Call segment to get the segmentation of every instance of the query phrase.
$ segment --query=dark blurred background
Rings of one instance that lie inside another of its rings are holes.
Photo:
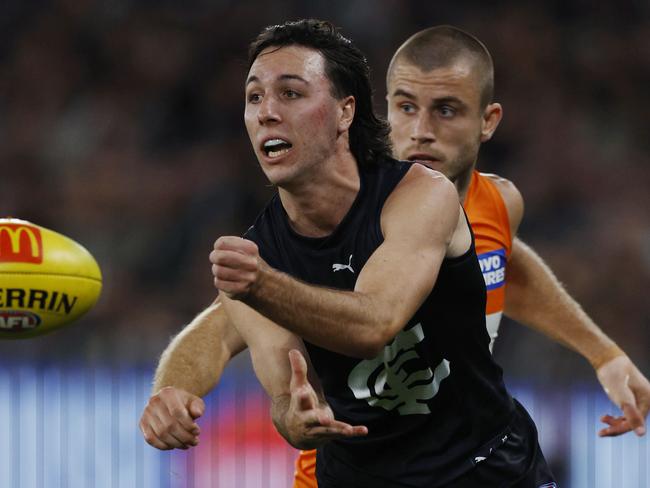
[[[0,342],[0,358],[4,364],[53,364],[153,368],[171,336],[214,299],[208,255],[217,236],[243,233],[272,193],[257,165],[243,126],[243,85],[247,44],[264,26],[306,16],[330,19],[365,52],[372,67],[378,112],[385,114],[384,74],[393,51],[417,29],[448,22],[477,35],[490,49],[496,65],[496,99],[504,105],[504,119],[493,140],[483,146],[478,167],[514,180],[526,200],[526,214],[519,235],[540,253],[596,322],[628,353],[646,375],[650,374],[650,308],[647,297],[650,286],[650,133],[650,4],[647,0],[514,2],[411,2],[396,0],[171,1],[1,0],[0,5],[0,215],[25,219],[68,235],[91,250],[104,274],[104,290],[98,305],[78,323],[44,338]],[[532,332],[506,321],[494,352],[511,382],[547,386],[595,385],[594,374],[585,360]]]

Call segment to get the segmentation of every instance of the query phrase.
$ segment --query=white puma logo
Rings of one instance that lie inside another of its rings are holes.
[[[351,265],[351,263],[353,255],[351,254],[349,257],[349,262],[347,265],[343,264],[333,264],[332,266],[333,272],[335,272],[347,269],[354,274],[354,271]]]

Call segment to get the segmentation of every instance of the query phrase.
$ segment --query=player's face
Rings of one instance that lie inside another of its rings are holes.
[[[251,67],[246,84],[245,124],[256,155],[265,174],[274,185],[283,186],[301,182],[314,177],[313,169],[334,153],[338,130],[339,102],[331,95],[331,84],[325,73],[323,56],[317,51],[300,46],[287,46],[282,48],[270,47],[261,52]]]
[[[484,113],[480,106],[480,82],[469,63],[459,62],[451,66],[424,72],[416,66],[399,60],[388,82],[388,117],[391,127],[391,136],[395,158],[409,160],[417,160],[431,168],[440,171],[453,181],[471,171],[477,158],[481,140],[488,140],[483,137],[485,124]]]

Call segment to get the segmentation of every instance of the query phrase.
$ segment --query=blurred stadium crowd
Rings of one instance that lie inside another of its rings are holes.
[[[26,219],[64,233],[84,244],[96,257],[104,273],[104,293],[98,305],[82,322],[52,335],[26,342],[0,342],[0,357],[9,360],[153,365],[169,338],[215,297],[207,256],[218,235],[243,233],[272,192],[258,168],[242,123],[246,46],[264,25],[307,16],[331,19],[367,53],[373,71],[377,108],[384,114],[384,73],[393,51],[413,32],[430,25],[450,23],[470,31],[486,43],[495,60],[497,98],[504,106],[505,117],[493,140],[483,147],[478,168],[513,179],[524,195],[527,212],[519,235],[537,249],[594,319],[628,352],[646,374],[650,373],[650,310],[647,297],[650,286],[650,136],[650,3],[643,1],[602,2],[598,11],[588,1],[477,3],[335,0],[264,2],[219,0],[186,2],[61,0],[56,2],[7,0],[0,3],[0,214]],[[587,363],[523,328],[506,325],[495,352],[510,376],[559,381],[592,377]]]

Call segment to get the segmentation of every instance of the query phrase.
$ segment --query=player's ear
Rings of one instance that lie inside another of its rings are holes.
[[[503,112],[502,106],[498,103],[491,103],[486,106],[483,114],[481,124],[481,142],[485,142],[490,139],[498,126],[502,118]]]
[[[349,129],[353,121],[355,112],[355,100],[353,96],[348,96],[339,101],[339,107],[340,111],[338,128],[340,133],[344,132]]]

